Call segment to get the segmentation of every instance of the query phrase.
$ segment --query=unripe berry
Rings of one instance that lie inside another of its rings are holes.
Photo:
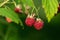
[[[11,20],[11,19],[6,17],[6,21],[9,23],[13,22]]]

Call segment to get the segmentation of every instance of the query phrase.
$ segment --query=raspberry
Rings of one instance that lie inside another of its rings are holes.
[[[22,13],[22,9],[20,5],[17,5],[14,10],[16,13]]]
[[[35,18],[31,15],[28,15],[28,16],[25,21],[26,25],[31,27],[34,23],[35,22]]]
[[[12,22],[10,18],[6,18],[6,21],[10,23]]]
[[[58,14],[60,11],[60,5],[58,8]]]
[[[34,28],[37,30],[39,30],[43,28],[43,21],[41,19],[37,18],[34,24]]]
[[[58,8],[58,9],[56,14],[54,16],[58,15],[60,12],[60,2]]]
[[[60,11],[60,2],[58,8],[58,14]]]

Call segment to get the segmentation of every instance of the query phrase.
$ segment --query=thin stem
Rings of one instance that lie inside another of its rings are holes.
[[[39,19],[39,13],[38,15],[40,7],[37,9],[35,6],[36,13]]]
[[[5,0],[1,5],[0,3],[0,7],[1,7],[9,1],[10,0]]]
[[[14,2],[15,8],[17,4],[16,3],[14,0],[12,0],[13,4]]]
[[[33,8],[31,12],[32,14],[35,8]]]
[[[11,9],[9,7],[5,5],[5,8]]]

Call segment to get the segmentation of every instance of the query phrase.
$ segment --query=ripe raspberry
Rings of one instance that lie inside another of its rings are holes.
[[[35,18],[33,16],[29,15],[28,16],[25,21],[26,25],[31,27],[34,23],[35,22]]]
[[[34,28],[37,30],[39,30],[43,28],[43,21],[41,19],[37,18],[34,24]]]
[[[9,23],[13,22],[10,20],[12,19],[7,18],[6,17],[6,21]]]
[[[22,13],[22,7],[19,5],[17,5],[14,10],[16,13]]]

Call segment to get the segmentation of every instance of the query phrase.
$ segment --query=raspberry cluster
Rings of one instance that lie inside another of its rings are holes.
[[[28,13],[30,12],[28,12],[30,8],[31,7],[27,6],[25,8],[25,13],[28,15],[25,21],[25,24],[30,27],[34,26],[35,29],[38,30],[42,29],[44,24],[44,23],[40,18],[36,18],[35,15],[35,13],[34,13],[30,15]],[[23,13],[21,5],[17,5],[14,9],[15,12],[18,13]],[[6,21],[10,23],[13,21],[9,20],[11,19],[6,17]]]
[[[28,15],[25,21],[25,24],[30,27],[34,26],[35,29],[38,30],[42,29],[44,24],[44,23],[40,18],[36,18],[32,15]]]

